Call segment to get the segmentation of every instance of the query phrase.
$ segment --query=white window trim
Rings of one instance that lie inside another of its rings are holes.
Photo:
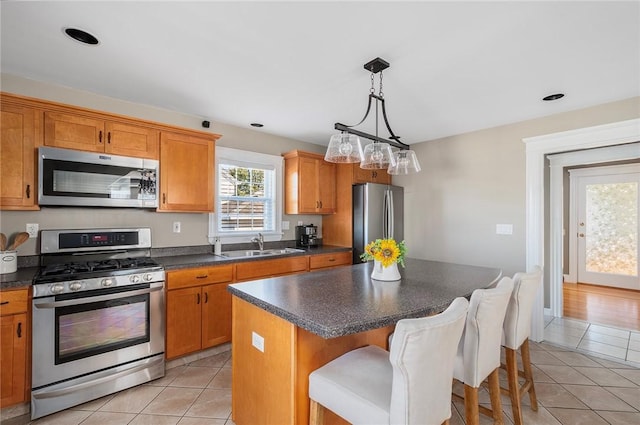
[[[215,194],[216,198],[215,202],[216,210],[218,210],[218,183],[217,178],[219,174],[219,164],[225,160],[228,161],[245,163],[248,166],[266,166],[275,170],[275,230],[271,232],[262,232],[265,241],[281,241],[283,233],[282,231],[283,168],[283,157],[223,147],[216,147],[215,158],[215,175],[216,179]],[[250,242],[252,238],[257,237],[257,232],[253,231],[249,232],[239,232],[233,235],[223,234],[219,234],[216,225],[216,213],[209,213],[209,221],[208,240],[210,244],[214,244],[215,239],[219,237],[222,244],[241,243]]]

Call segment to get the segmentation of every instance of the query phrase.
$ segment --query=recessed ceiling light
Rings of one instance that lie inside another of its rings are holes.
[[[260,128],[264,126],[263,124],[259,123],[251,123],[250,125],[254,127]]]
[[[96,45],[100,43],[97,38],[91,34],[83,30],[76,28],[65,28],[64,33],[71,38],[81,43],[91,45]]]
[[[564,95],[563,93],[555,93],[557,94],[552,94],[544,97],[542,100],[545,101],[552,101],[560,99],[565,96]]]

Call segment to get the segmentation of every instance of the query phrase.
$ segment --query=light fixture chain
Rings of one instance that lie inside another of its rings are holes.
[[[371,76],[371,83],[370,94],[375,94],[374,79],[374,74],[372,71]]]
[[[384,97],[383,92],[383,73],[384,72],[380,71],[379,86],[379,95],[382,99]]]

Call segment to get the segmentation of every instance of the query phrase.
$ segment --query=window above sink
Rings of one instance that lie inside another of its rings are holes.
[[[216,197],[215,213],[209,214],[209,243],[213,244],[215,238],[220,238],[221,243],[226,244],[248,242],[259,233],[263,233],[265,241],[278,241],[282,239],[282,184],[283,162],[282,157],[216,146]]]

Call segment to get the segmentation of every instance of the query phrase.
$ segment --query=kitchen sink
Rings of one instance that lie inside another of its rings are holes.
[[[305,252],[301,249],[289,248],[282,249],[278,249],[256,250],[242,250],[221,252],[221,256],[229,258],[258,257],[267,256],[282,255],[298,253]]]

